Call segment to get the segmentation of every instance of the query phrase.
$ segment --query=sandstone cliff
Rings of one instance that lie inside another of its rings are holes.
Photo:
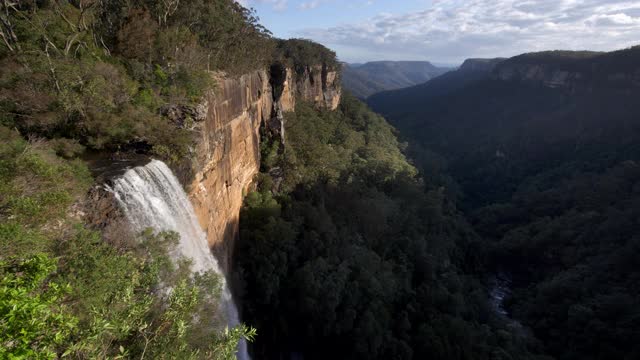
[[[307,101],[312,102],[317,106],[332,109],[336,109],[339,103],[341,92],[341,86],[340,86],[337,72],[328,70],[325,65],[306,66],[303,72],[297,73],[288,68],[286,70],[289,87],[285,87],[284,98],[286,95],[287,88],[295,98]]]
[[[495,79],[510,81],[523,81],[537,83],[547,87],[567,89],[571,91],[591,91],[598,88],[640,88],[640,47],[636,47],[609,53],[561,51],[553,51],[525,54],[517,56],[502,62],[496,66],[493,75]]]
[[[540,83],[547,87],[555,88],[568,87],[573,87],[579,82],[583,80],[585,75],[581,72],[577,71],[570,71],[561,67],[539,64],[508,64],[498,68],[494,75],[496,79],[509,81],[513,80],[535,82]]]
[[[259,71],[233,79],[221,76],[216,79],[217,86],[207,94],[200,108],[200,118],[195,127],[199,133],[195,152],[196,156],[191,161],[191,182],[185,184],[201,224],[207,235],[210,244],[221,258],[230,259],[234,239],[238,236],[239,213],[246,193],[251,190],[253,180],[260,168],[260,129],[264,126],[272,136],[278,136],[284,142],[283,112],[294,111],[296,101],[310,101],[317,106],[335,110],[339,104],[341,91],[336,72],[327,70],[325,66],[314,66],[306,69],[304,73],[298,74],[288,68],[271,68],[271,72]],[[223,266],[228,267],[228,261],[223,261]]]

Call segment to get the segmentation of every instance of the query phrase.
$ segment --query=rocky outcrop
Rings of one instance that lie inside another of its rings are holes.
[[[90,227],[97,229],[102,229],[114,222],[118,222],[125,217],[124,215],[118,207],[114,197],[102,186],[95,186],[89,190],[86,201],[85,201],[78,212],[82,214],[81,216]]]
[[[312,102],[317,106],[335,110],[339,104],[341,93],[341,87],[339,83],[338,72],[334,70],[327,69],[326,65],[317,65],[304,68],[304,72],[295,75],[295,92],[297,97],[304,100]]]
[[[149,162],[149,158],[143,155],[120,153],[112,153],[108,154],[96,154],[91,158],[86,159],[88,165],[91,171],[97,185],[91,188],[87,195],[86,199],[76,210],[77,214],[91,227],[106,232],[110,232],[110,228],[126,227],[126,219],[113,194],[108,189],[112,184],[112,179],[122,176],[127,170],[137,166],[144,166]]]
[[[274,97],[278,100],[277,103],[279,105],[279,109],[283,111],[283,112],[292,111],[295,109],[296,92],[295,85],[295,75],[294,71],[290,68],[283,68],[283,74],[284,78],[280,79],[272,79],[272,86],[279,86],[282,88],[282,92],[279,94],[274,93]],[[280,80],[280,83],[277,81]]]
[[[235,79],[217,76],[216,80],[217,86],[206,95],[198,113],[203,114],[195,121],[198,134],[195,156],[190,162],[192,176],[181,178],[191,180],[185,185],[199,220],[208,237],[209,243],[223,261],[222,267],[228,267],[234,242],[238,234],[239,215],[244,196],[252,189],[254,177],[258,174],[260,167],[260,151],[261,129],[266,129],[269,136],[275,136],[284,144],[284,113],[294,110],[296,101],[309,101],[320,107],[336,109],[340,100],[341,91],[337,74],[321,66],[313,67],[303,74],[296,74],[293,70],[275,65],[268,71],[258,71]]]
[[[113,193],[109,191],[103,186],[94,186],[89,192],[86,199],[82,204],[78,204],[76,211],[76,217],[81,218],[92,228],[100,231],[104,240],[118,249],[127,248],[136,242],[137,235],[132,229],[123,211],[120,207]]]

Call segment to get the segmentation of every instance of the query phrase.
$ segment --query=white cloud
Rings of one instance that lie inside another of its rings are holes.
[[[298,7],[299,9],[304,10],[308,10],[313,9],[319,6],[321,2],[320,0],[312,0],[314,1],[309,1],[301,3]]]
[[[377,54],[377,58],[402,59],[431,59],[439,61],[459,61],[464,58],[477,56],[488,57],[513,55],[524,52],[552,49],[581,49],[610,50],[640,43],[640,2],[620,0],[435,0],[429,9],[407,14],[382,14],[361,23],[344,24],[327,29],[307,29],[300,31],[299,35],[316,40],[339,49],[350,49],[349,54],[358,53],[353,49],[360,49],[361,54]],[[345,59],[350,60],[367,60],[363,59]]]
[[[609,27],[625,26],[636,27],[640,24],[640,18],[635,18],[623,13],[617,13],[615,14],[595,15],[589,18],[588,21],[590,23],[594,26]]]

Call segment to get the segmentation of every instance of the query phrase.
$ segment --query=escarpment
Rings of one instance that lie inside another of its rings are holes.
[[[555,51],[525,54],[508,59],[498,64],[492,74],[493,79],[497,80],[536,83],[551,88],[567,89],[573,92],[591,92],[598,89],[636,89],[640,87],[640,64],[635,60],[640,52],[640,47],[632,48],[609,53],[589,52]]]
[[[204,116],[196,122],[195,129],[198,133],[194,158],[190,161],[192,177],[185,185],[201,225],[207,234],[209,244],[216,252],[224,267],[228,267],[234,240],[238,235],[238,222],[244,196],[252,187],[254,178],[260,170],[260,146],[261,128],[266,129],[267,136],[276,137],[278,141],[284,142],[284,122],[283,113],[294,110],[296,101],[311,101],[315,106],[333,110],[338,107],[341,93],[336,71],[327,71],[326,65],[310,66],[304,73],[297,73],[290,68],[274,65],[269,71],[261,70],[235,78],[217,77],[217,86],[206,95],[201,106]]]

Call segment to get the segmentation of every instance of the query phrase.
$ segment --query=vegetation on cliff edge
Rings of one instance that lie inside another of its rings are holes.
[[[213,273],[191,277],[187,259],[175,264],[166,256],[176,244],[176,233],[129,234],[125,226],[112,234],[100,234],[83,222],[84,201],[93,180],[84,162],[79,159],[86,150],[111,154],[121,151],[143,152],[173,162],[182,160],[191,152],[193,122],[183,118],[178,122],[164,115],[170,106],[193,106],[212,85],[208,71],[221,70],[233,75],[261,68],[273,57],[273,40],[267,30],[260,26],[254,14],[231,0],[199,1],[77,1],[0,2],[0,247],[0,358],[24,359],[77,358],[191,358],[234,359],[238,339],[256,334],[243,326],[223,333],[224,321],[211,315],[218,303],[220,281]]]
[[[80,202],[92,181],[86,166],[78,160],[67,160],[55,155],[55,142],[43,140],[26,141],[14,130],[0,126],[0,279],[0,359],[103,358],[185,358],[232,359],[240,337],[252,337],[254,333],[241,326],[226,333],[220,332],[225,320],[212,317],[211,309],[218,307],[220,281],[216,274],[190,275],[189,262],[186,258],[174,265],[167,254],[177,243],[177,233],[152,234],[151,230],[139,235],[131,234],[124,228],[104,240],[99,232],[87,230],[80,218]]]

